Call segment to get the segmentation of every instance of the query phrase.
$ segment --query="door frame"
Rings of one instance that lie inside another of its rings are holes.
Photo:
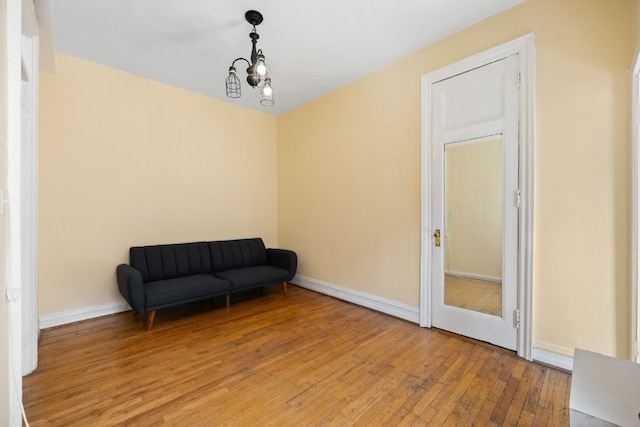
[[[432,222],[430,205],[431,199],[431,147],[432,143],[430,122],[432,115],[431,103],[432,97],[432,85],[441,80],[460,74],[518,53],[520,88],[518,105],[519,137],[519,171],[520,203],[518,255],[517,303],[520,316],[520,326],[517,336],[517,355],[528,360],[532,360],[532,276],[533,240],[534,165],[535,85],[535,36],[533,32],[524,36],[439,69],[422,76],[422,107],[421,124],[422,128],[421,145],[421,181],[422,185],[421,228],[420,316],[420,326],[430,328],[432,324],[432,287],[430,270],[432,255]]]
[[[639,203],[640,181],[640,174],[639,170],[640,160],[640,151],[639,147],[640,133],[640,52],[637,51],[633,70],[632,85],[632,98],[631,147],[632,170],[631,195],[631,270],[630,274],[631,282],[631,335],[630,339],[631,345],[631,349],[630,359],[640,364],[640,316],[639,267],[640,241],[639,237],[640,211]]]
[[[2,3],[5,8],[6,32],[1,39],[5,43],[6,91],[6,154],[7,160],[6,187],[0,196],[3,212],[9,219],[7,228],[3,230],[7,236],[6,263],[7,298],[9,302],[9,337],[7,357],[9,364],[9,406],[6,418],[0,418],[12,426],[22,425],[23,412],[22,403],[22,375],[33,371],[37,364],[38,327],[37,310],[37,157],[38,117],[37,112],[39,69],[39,36],[34,4],[32,0],[8,0]]]
[[[28,19],[31,23],[23,29],[22,42],[22,89],[27,89],[21,93],[21,139],[19,171],[16,171],[16,178],[19,182],[20,212],[20,253],[22,313],[22,375],[28,375],[38,367],[38,339],[40,332],[38,321],[37,288],[37,241],[38,231],[37,224],[38,136],[39,57],[39,39],[35,11],[31,2],[23,1],[29,11],[23,11],[23,21]]]

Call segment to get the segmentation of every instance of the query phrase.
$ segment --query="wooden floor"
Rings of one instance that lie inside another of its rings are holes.
[[[291,285],[288,295],[283,295],[280,287],[271,287],[235,301],[226,309],[222,300],[207,308],[200,304],[177,310],[158,312],[152,332],[145,332],[142,318],[134,322],[129,312],[42,331],[38,370],[23,380],[26,413],[32,426],[347,426],[449,425],[454,426],[543,426],[568,425],[570,374],[522,360],[509,351],[437,330],[421,329],[417,325]]]
[[[494,282],[451,275],[445,275],[445,304],[458,307],[498,316],[502,316],[502,284],[498,282]]]

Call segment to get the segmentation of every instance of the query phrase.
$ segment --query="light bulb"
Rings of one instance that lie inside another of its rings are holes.
[[[256,71],[261,78],[264,78],[267,72],[267,68],[264,55],[260,52],[259,52],[256,63]]]
[[[263,90],[263,94],[268,97],[272,95],[273,91],[271,86],[267,84],[267,85],[264,86]]]
[[[266,74],[267,68],[264,62],[263,61],[259,61],[256,68],[257,73],[261,76],[263,76]]]

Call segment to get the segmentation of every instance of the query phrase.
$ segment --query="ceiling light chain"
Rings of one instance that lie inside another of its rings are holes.
[[[244,58],[238,58],[233,61],[229,69],[229,74],[225,81],[227,96],[231,98],[237,98],[241,97],[241,85],[236,73],[235,63],[238,61],[244,61],[248,64],[247,73],[247,81],[251,87],[260,87],[260,92],[259,99],[262,106],[272,106],[275,100],[268,67],[267,67],[264,54],[261,49],[257,49],[257,41],[259,37],[255,27],[262,22],[263,18],[259,11],[250,10],[246,12],[245,19],[254,27],[249,35],[252,44],[251,61]]]

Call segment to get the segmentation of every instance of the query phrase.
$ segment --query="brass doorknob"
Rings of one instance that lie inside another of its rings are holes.
[[[435,239],[435,245],[436,247],[440,247],[441,245],[440,237],[441,237],[440,229],[436,229],[433,235]]]

